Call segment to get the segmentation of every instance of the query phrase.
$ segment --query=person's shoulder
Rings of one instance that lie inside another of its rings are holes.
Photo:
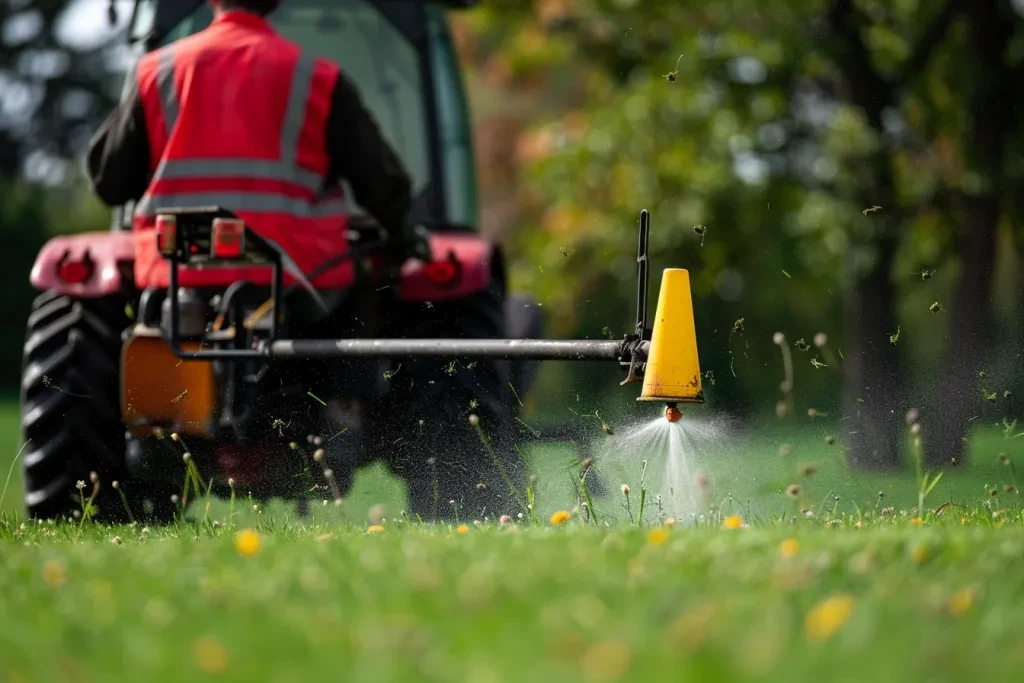
[[[139,58],[134,67],[138,83],[143,86],[158,79],[160,68],[172,55],[171,49],[174,44],[170,44],[144,53]]]

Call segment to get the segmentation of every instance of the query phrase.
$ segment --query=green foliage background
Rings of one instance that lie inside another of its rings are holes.
[[[702,365],[715,375],[708,392],[717,408],[772,413],[782,377],[781,359],[770,338],[782,330],[791,342],[825,331],[840,354],[861,332],[844,319],[844,307],[887,250],[894,255],[882,276],[893,284],[895,326],[860,343],[893,346],[907,373],[876,391],[904,389],[908,402],[922,401],[940,380],[954,292],[977,273],[966,272],[962,257],[972,237],[963,198],[998,195],[1000,210],[990,292],[986,293],[997,352],[977,360],[1008,389],[1021,383],[1013,362],[1019,344],[1020,238],[1017,201],[1010,198],[1021,179],[1019,126],[1006,129],[1006,165],[994,170],[979,159],[971,123],[985,116],[973,102],[987,79],[973,36],[980,13],[960,2],[791,0],[770,2],[653,3],[634,0],[541,0],[531,3],[494,1],[455,19],[478,90],[532,92],[534,117],[517,152],[520,205],[526,218],[510,232],[517,285],[540,295],[559,333],[601,334],[603,329],[628,330],[634,297],[633,237],[640,208],[653,210],[652,248],[655,269],[680,265],[692,271]],[[798,399],[820,409],[837,409],[841,383],[836,367],[814,369],[812,350],[796,353]],[[1008,2],[985,2],[1010,32],[1002,63],[1010,73],[1020,73],[1024,42],[1021,19]],[[549,368],[549,390],[566,398],[579,388],[563,380],[577,369]],[[865,65],[883,87],[863,94],[858,69]],[[1018,408],[1014,400],[1002,404],[987,415]],[[845,37],[861,46],[854,54],[843,49]],[[738,318],[745,319],[743,336],[731,332]],[[1017,106],[1007,82],[1006,107]],[[881,123],[870,120],[877,101]],[[938,300],[947,314],[928,310]]]
[[[475,123],[484,231],[507,244],[515,288],[537,295],[547,316],[549,336],[619,336],[633,326],[636,225],[640,208],[653,211],[651,297],[656,298],[661,268],[682,266],[691,270],[706,393],[714,410],[773,417],[783,365],[772,335],[781,330],[792,345],[824,331],[838,363],[815,348],[795,351],[795,418],[812,408],[838,417],[850,411],[840,400],[891,395],[884,412],[895,414],[955,386],[971,414],[993,422],[1020,412],[1019,346],[1022,322],[1020,200],[1022,180],[1019,77],[1024,71],[1024,22],[1011,1],[723,0],[696,4],[608,0],[489,0],[470,10],[451,12],[452,29],[465,65]],[[32,294],[26,283],[32,258],[49,233],[107,227],[107,216],[77,181],[52,189],[28,187],[7,166],[0,215],[0,234],[8,250],[1,294],[12,331],[0,343],[0,385],[16,386],[21,342],[19,330]],[[547,365],[529,405],[532,421],[559,421],[573,412],[632,413],[632,392],[618,387],[614,368],[585,364]],[[851,378],[849,360],[873,355],[896,360],[892,370]],[[960,356],[974,373],[983,368],[998,402],[984,402],[977,382],[946,367]],[[850,317],[858,302],[890,315],[892,326],[872,326],[870,316]],[[990,236],[978,228],[978,202],[993,202],[997,213]],[[872,300],[865,282],[892,286],[884,301]],[[974,300],[960,295],[973,286],[981,293]],[[992,139],[1002,154],[993,160]]]

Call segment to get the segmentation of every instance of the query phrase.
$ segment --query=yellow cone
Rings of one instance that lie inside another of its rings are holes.
[[[703,397],[690,286],[688,271],[684,269],[665,269],[663,275],[643,382],[642,394],[638,400],[674,403],[704,403]]]

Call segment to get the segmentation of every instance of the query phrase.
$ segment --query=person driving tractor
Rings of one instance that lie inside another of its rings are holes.
[[[132,227],[141,232],[153,227],[158,210],[178,206],[216,206],[233,211],[260,234],[280,244],[306,273],[321,264],[310,259],[335,251],[345,238],[343,217],[347,212],[339,181],[347,180],[358,203],[394,237],[403,236],[411,202],[411,181],[397,154],[388,144],[353,83],[335,63],[313,55],[279,35],[265,18],[279,6],[281,0],[209,0],[215,18],[208,28],[141,57],[130,91],[93,137],[87,157],[87,171],[96,195],[111,206],[137,201]],[[141,241],[136,250],[136,278],[149,283],[163,265],[152,238],[152,243]],[[330,270],[316,283],[330,285]]]

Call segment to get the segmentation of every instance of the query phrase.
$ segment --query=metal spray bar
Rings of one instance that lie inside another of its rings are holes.
[[[268,354],[274,357],[344,357],[393,358],[409,357],[518,359],[523,360],[569,360],[586,361],[627,360],[636,352],[646,355],[647,344],[635,350],[629,348],[623,341],[607,340],[463,339],[380,339],[316,340],[290,339],[276,341],[270,344]]]

